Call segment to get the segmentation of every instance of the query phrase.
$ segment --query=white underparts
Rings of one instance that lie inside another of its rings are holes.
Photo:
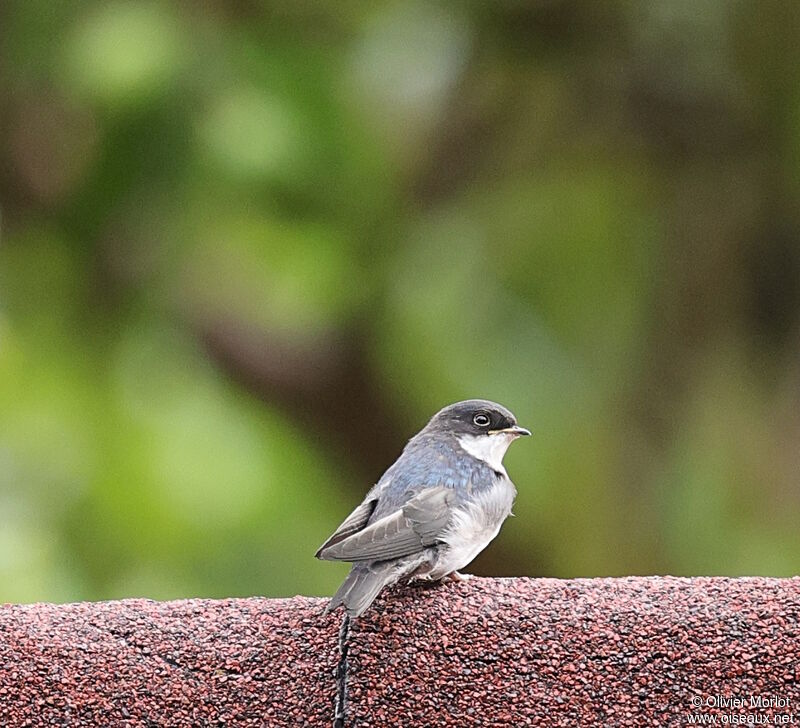
[[[494,470],[504,475],[506,474],[502,460],[509,446],[516,436],[512,433],[499,432],[494,434],[476,435],[465,435],[459,438],[459,444],[465,451],[474,457],[486,463]]]
[[[503,522],[510,512],[516,490],[509,480],[504,477],[497,479],[489,489],[473,495],[470,501],[455,512],[447,530],[440,539],[449,547],[440,556],[430,575],[434,579],[440,578],[467,565],[496,537]]]

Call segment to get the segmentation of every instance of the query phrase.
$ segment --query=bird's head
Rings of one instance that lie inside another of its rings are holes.
[[[500,470],[502,458],[511,442],[521,436],[531,435],[530,431],[518,425],[515,416],[503,406],[487,400],[465,400],[448,406],[434,415],[424,430],[432,434],[452,435],[456,438],[463,449],[471,455],[488,463],[496,470]]]

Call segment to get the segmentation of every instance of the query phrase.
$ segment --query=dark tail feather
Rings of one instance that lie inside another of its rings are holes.
[[[396,580],[394,573],[395,563],[389,562],[383,565],[354,565],[347,577],[327,606],[325,612],[329,612],[341,605],[345,606],[348,614],[352,617],[356,617],[363,613],[370,605],[384,586]]]

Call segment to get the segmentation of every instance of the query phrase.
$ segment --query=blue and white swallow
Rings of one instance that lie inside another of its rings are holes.
[[[449,405],[435,414],[423,430],[410,440],[399,458],[384,474],[363,500],[315,554],[320,559],[353,562],[351,571],[326,608],[329,612],[342,604],[351,617],[362,615],[383,588],[400,580],[464,578],[457,572],[471,562],[497,535],[502,524],[510,513],[517,492],[501,461],[512,441],[531,432],[517,424],[515,416],[503,406],[487,400],[468,400]]]

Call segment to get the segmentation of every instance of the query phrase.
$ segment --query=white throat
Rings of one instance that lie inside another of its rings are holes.
[[[468,453],[474,457],[486,463],[495,471],[506,474],[502,460],[510,444],[516,437],[510,433],[497,433],[484,435],[464,435],[458,439],[460,446]]]

